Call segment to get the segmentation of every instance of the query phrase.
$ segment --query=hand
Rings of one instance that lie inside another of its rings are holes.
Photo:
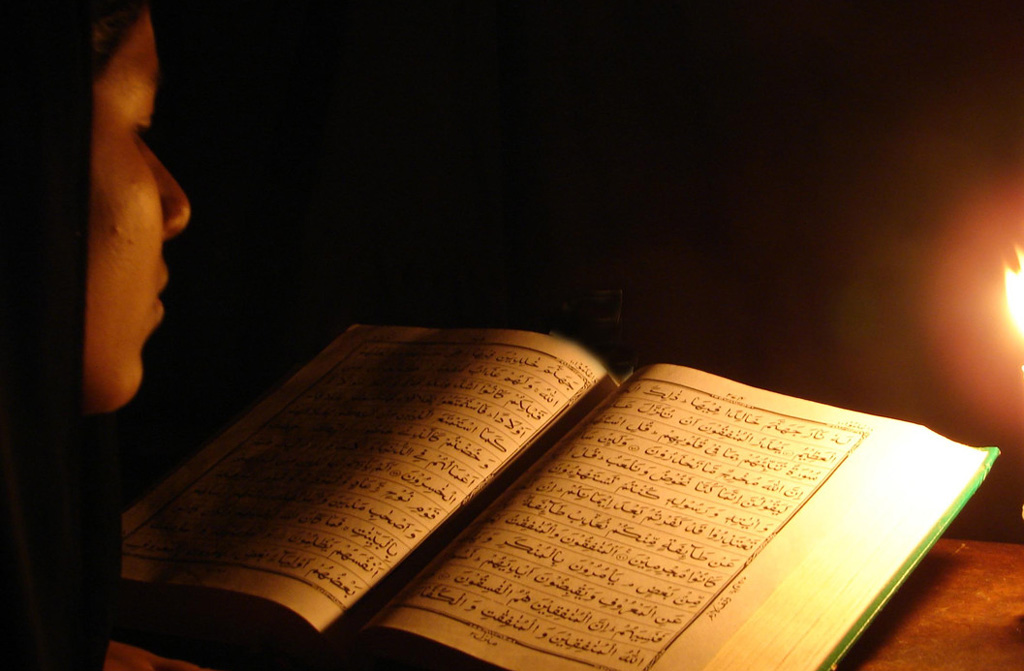
[[[167,659],[137,647],[114,641],[110,641],[104,665],[104,671],[210,671],[185,661]]]

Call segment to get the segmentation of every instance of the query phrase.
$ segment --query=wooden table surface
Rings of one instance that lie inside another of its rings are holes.
[[[940,539],[838,666],[838,671],[923,671],[1024,670],[1024,545]]]

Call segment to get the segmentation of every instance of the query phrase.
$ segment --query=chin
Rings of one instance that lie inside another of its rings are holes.
[[[141,386],[142,376],[141,360],[137,365],[123,367],[119,370],[105,368],[100,371],[84,370],[83,375],[83,393],[82,412],[87,415],[110,413],[120,409],[133,399]]]

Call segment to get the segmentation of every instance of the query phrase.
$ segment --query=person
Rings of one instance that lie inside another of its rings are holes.
[[[162,244],[180,233],[186,226],[191,212],[184,192],[146,143],[143,135],[152,122],[159,71],[152,25],[147,6],[133,1],[136,10],[112,54],[94,70],[89,219],[83,370],[83,410],[86,414],[111,412],[123,406],[134,396],[142,380],[142,347],[162,318],[164,309],[158,297],[169,277],[162,255]]]
[[[91,131],[89,218],[82,376],[82,412],[87,415],[113,412],[127,403],[138,391],[143,375],[142,349],[147,339],[164,317],[160,294],[170,277],[162,255],[163,243],[181,233],[190,219],[190,204],[181,187],[148,146],[143,135],[152,123],[160,70],[148,3],[144,0],[105,0],[93,3],[92,37],[93,63],[92,75],[93,109]],[[200,668],[188,662],[167,659],[128,644],[111,641],[107,648],[104,671],[194,671]]]

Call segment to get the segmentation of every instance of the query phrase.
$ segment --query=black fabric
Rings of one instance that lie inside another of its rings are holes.
[[[0,152],[4,166],[0,191],[0,506],[0,598],[8,624],[0,629],[4,668],[49,671],[100,669],[108,630],[111,579],[116,573],[117,512],[110,475],[116,468],[111,447],[100,435],[101,419],[86,427],[80,417],[81,336],[87,215],[91,78],[89,73],[88,6],[83,0],[5,0],[0,11]]]

